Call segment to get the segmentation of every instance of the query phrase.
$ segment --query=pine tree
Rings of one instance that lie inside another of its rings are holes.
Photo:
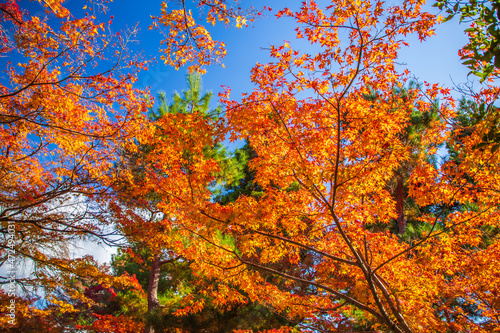
[[[192,262],[176,254],[173,250],[166,248],[153,249],[141,242],[139,237],[132,236],[129,240],[135,259],[131,257],[130,253],[123,252],[114,257],[112,264],[116,275],[127,273],[137,275],[139,282],[147,293],[147,307],[145,333],[174,331],[178,329],[186,331],[196,331],[201,330],[219,332],[229,332],[235,329],[246,329],[257,330],[277,328],[287,324],[287,321],[262,305],[254,303],[238,302],[225,309],[216,305],[210,295],[202,292],[207,290],[218,291],[212,280],[205,280],[191,268]],[[203,150],[204,157],[215,160],[219,165],[220,170],[216,177],[216,182],[210,188],[215,197],[227,203],[236,200],[236,193],[258,192],[258,186],[253,183],[253,177],[247,165],[250,156],[253,156],[249,145],[239,149],[230,158],[225,148],[221,144],[207,147]],[[210,102],[213,95],[209,92],[203,94],[201,76],[197,73],[187,75],[187,90],[174,94],[171,102],[168,101],[165,93],[160,93],[156,109],[151,108],[149,114],[151,122],[159,124],[162,118],[178,114],[201,116],[213,121],[219,121],[220,107],[210,110]],[[138,153],[130,154],[130,162],[128,167],[136,168],[137,178],[144,177],[140,162],[143,155],[150,154],[154,147],[144,145]],[[177,312],[187,305],[185,298],[190,298],[192,302],[201,302],[205,304],[201,311],[196,313],[189,313],[179,316]],[[140,199],[143,207],[148,206],[151,213],[160,199],[156,193],[151,193]],[[155,229],[151,227],[149,232],[166,233],[175,233],[179,231],[175,228],[169,230]],[[196,157],[187,149],[183,151],[185,163]],[[176,219],[172,216],[163,216],[156,219]],[[184,172],[191,172],[187,164]],[[135,258],[142,262],[142,266],[137,264]]]
[[[210,112],[210,102],[213,96],[213,92],[207,92],[202,95],[202,89],[203,91],[201,75],[195,72],[186,76],[187,89],[182,91],[182,93],[175,92],[172,102],[169,104],[165,93],[161,92],[158,97],[159,101],[159,105],[156,111],[153,109],[150,110],[150,118],[155,121],[169,114],[184,113],[182,114],[199,112],[200,114],[210,116],[218,116],[221,111],[220,105]]]

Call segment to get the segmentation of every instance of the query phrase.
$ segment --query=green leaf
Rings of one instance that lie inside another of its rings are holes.
[[[476,60],[472,59],[470,59],[465,61],[461,64],[465,65],[469,65],[477,63],[476,62]]]
[[[454,14],[451,14],[449,15],[443,19],[443,22],[446,22],[450,20],[454,17]]]

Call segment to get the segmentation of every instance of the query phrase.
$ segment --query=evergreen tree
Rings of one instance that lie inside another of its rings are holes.
[[[221,111],[220,105],[210,112],[210,102],[213,96],[212,92],[207,92],[202,95],[202,89],[203,91],[201,75],[195,72],[186,76],[187,89],[183,90],[180,95],[177,91],[173,96],[172,101],[169,105],[165,92],[161,92],[158,97],[159,101],[159,105],[156,111],[153,109],[150,110],[150,118],[155,121],[169,114],[184,113],[194,113],[198,112],[203,115],[214,116],[214,117],[219,115]]]
[[[240,195],[251,195],[255,197],[259,197],[263,194],[262,187],[257,184],[254,179],[255,173],[248,167],[248,162],[257,156],[255,152],[252,148],[248,140],[247,140],[242,148],[235,150],[233,156],[229,158],[227,164],[231,166],[229,174],[231,175],[231,181],[226,182],[216,197],[216,201],[224,205],[237,200]]]
[[[410,148],[410,159],[401,162],[399,167],[395,170],[392,178],[387,184],[387,189],[391,194],[396,203],[395,210],[396,208],[397,217],[394,224],[390,226],[391,232],[399,235],[403,240],[410,241],[414,239],[419,238],[421,233],[426,227],[417,220],[421,210],[426,208],[418,208],[409,195],[408,182],[411,175],[416,166],[421,160],[421,155],[425,154],[425,160],[434,164],[436,163],[436,156],[428,153],[430,149],[435,147],[425,146],[421,140],[422,136],[432,127],[433,123],[439,119],[439,101],[435,100],[432,104],[430,108],[422,110],[418,108],[414,107],[409,111],[410,115],[410,120],[409,124],[404,131],[399,134],[399,138],[403,145]],[[410,81],[407,88],[394,87],[391,98],[394,102],[394,108],[407,107],[403,104],[409,99],[409,95],[419,89],[419,84],[415,81]],[[377,92],[372,87],[368,87],[369,92],[364,94],[364,98],[372,103],[376,103],[379,97]],[[370,228],[380,228],[384,229],[387,227],[377,225]]]
[[[136,241],[133,237],[128,240],[131,244],[131,253],[123,251],[113,258],[112,266],[116,275],[127,273],[136,275],[143,289],[147,291],[147,308],[145,333],[183,331],[230,332],[236,329],[253,330],[273,329],[286,325],[287,321],[260,304],[252,303],[247,300],[236,302],[230,306],[218,306],[208,291],[217,292],[217,287],[213,281],[204,279],[191,269],[192,262],[176,255],[171,249],[151,249]],[[226,150],[222,145],[204,148],[203,154],[219,163],[220,171],[216,178],[218,184],[213,183],[211,189],[216,197],[227,203],[235,200],[239,194],[252,190],[258,193],[258,186],[253,184],[253,176],[247,167],[247,162],[252,153],[249,144],[236,151],[230,159]],[[220,107],[210,110],[211,93],[203,93],[200,74],[194,73],[187,76],[187,89],[173,96],[172,102],[168,102],[164,92],[159,95],[157,108],[150,110],[150,120],[157,123],[163,118],[175,114],[196,114],[214,121],[219,121]],[[153,147],[143,146],[140,152],[130,155],[130,167],[136,168],[137,177],[144,177],[140,164],[141,155],[150,153]],[[198,313],[178,314],[191,302],[200,302],[205,305]],[[158,201],[157,194],[151,193],[141,201],[152,212]],[[183,156],[187,164],[194,156],[191,151],[185,150]],[[162,233],[168,232],[175,233],[179,230],[174,229],[166,231],[160,228],[155,232]],[[190,172],[189,165],[185,165],[186,172]],[[173,218],[164,215],[160,218]]]

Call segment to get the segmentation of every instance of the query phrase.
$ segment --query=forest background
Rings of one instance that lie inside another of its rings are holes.
[[[302,2],[275,10],[269,2],[244,3],[209,0],[191,3],[180,1],[153,4],[88,2],[84,7],[75,1],[2,2],[1,52],[5,70],[1,84],[1,146],[2,295],[2,328],[7,331],[143,332],[166,331],[389,331],[393,332],[494,331],[499,329],[498,214],[498,151],[500,139],[497,99],[499,2],[437,2],[443,16],[457,16],[470,25],[465,35],[457,25],[433,14],[439,11],[418,1],[392,2]],[[111,263],[112,269],[74,249],[95,242],[120,248]],[[396,53],[406,41],[411,47]],[[427,38],[432,42],[423,46],[416,45]]]

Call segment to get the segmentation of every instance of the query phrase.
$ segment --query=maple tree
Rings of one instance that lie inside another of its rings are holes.
[[[258,304],[248,303],[243,302],[234,304],[230,307],[218,307],[212,302],[214,301],[206,291],[214,288],[213,281],[200,281],[200,277],[190,268],[191,262],[176,260],[162,265],[158,287],[158,297],[160,305],[160,311],[147,318],[153,325],[156,331],[160,332],[189,331],[204,330],[208,332],[232,331],[236,328],[250,330],[259,330],[279,327],[287,324],[286,319],[275,315],[266,308]],[[126,272],[136,274],[143,290],[147,290],[151,264],[148,254],[140,246],[133,246],[133,252],[123,252],[114,257],[112,265],[117,276]],[[204,307],[199,311],[195,313],[190,312],[180,316],[175,313],[182,309],[194,299],[205,301]]]
[[[193,15],[192,10],[188,8],[185,0],[181,0],[173,4],[179,6],[174,9],[168,8],[168,5],[172,5],[172,1],[162,1],[161,14],[153,17],[153,23],[150,28],[158,28],[164,35],[161,45],[166,47],[160,50],[162,59],[166,64],[178,69],[184,65],[191,64],[188,68],[189,72],[197,71],[201,73],[205,73],[205,66],[220,62],[226,55],[225,43],[221,41],[214,41],[203,23],[197,23]],[[226,1],[222,0],[196,0],[194,3],[207,24],[214,25],[219,21],[227,26],[235,25],[238,29],[244,26],[253,21],[262,13],[252,7],[242,8],[237,0]]]
[[[446,90],[433,85],[410,93],[406,100],[392,91],[406,77],[396,72],[394,63],[404,35],[415,32],[423,39],[431,34],[436,17],[421,11],[422,2],[408,1],[401,6],[387,7],[380,2],[334,2],[324,10],[311,0],[298,11],[283,10],[279,15],[295,18],[298,24],[297,37],[306,39],[322,49],[317,54],[300,53],[287,43],[270,49],[275,62],[256,66],[251,73],[257,88],[238,103],[225,98],[229,125],[233,139],[248,138],[258,157],[249,163],[255,174],[255,181],[264,189],[262,197],[240,196],[236,202],[224,206],[207,202],[199,203],[182,197],[182,202],[189,202],[190,215],[183,227],[207,244],[188,249],[207,259],[196,262],[203,274],[232,283],[256,299],[262,300],[291,319],[303,317],[302,324],[325,329],[347,329],[363,321],[376,321],[372,328],[396,332],[433,331],[437,332],[456,329],[487,331],[496,326],[493,301],[496,279],[481,280],[479,273],[495,277],[495,268],[486,260],[495,250],[496,239],[486,248],[477,248],[482,241],[482,228],[497,225],[497,192],[483,182],[497,177],[497,154],[484,151],[467,154],[459,165],[451,161],[435,166],[424,156],[436,154],[438,147],[448,140],[454,144],[447,124],[454,116],[454,102]],[[414,153],[414,148],[404,138],[412,113],[433,109],[436,97],[442,99],[438,109],[440,117],[431,120],[419,138],[423,148],[408,179],[409,194],[419,207],[473,203],[475,208],[462,207],[444,214],[435,209],[426,210],[417,218],[420,223],[429,226],[417,240],[407,244],[388,232],[369,231],[366,225],[389,222],[397,217],[394,200],[385,185]],[[365,99],[368,85],[376,88],[381,97],[375,104]],[[480,322],[459,303],[482,307]],[[223,243],[210,232],[218,229],[236,242],[232,245]],[[478,142],[478,135],[471,135],[465,145],[470,148]],[[281,288],[268,278],[269,273],[285,284]],[[300,185],[297,191],[286,191],[295,181]],[[294,268],[293,273],[283,269],[285,262]],[[302,98],[302,90],[308,90],[311,97]],[[482,97],[492,101],[492,94],[483,93]],[[479,134],[484,125],[478,125],[473,130]]]
[[[157,111],[151,110],[150,116],[156,128],[153,138],[146,140],[136,153],[125,151],[123,168],[131,173],[130,181],[116,188],[123,201],[113,208],[117,223],[122,229],[132,246],[127,253],[115,258],[115,266],[119,271],[142,275],[142,286],[147,292],[147,309],[144,332],[204,329],[210,331],[233,328],[268,328],[285,325],[286,321],[258,304],[250,303],[243,295],[221,303],[219,288],[213,279],[205,279],[189,267],[194,263],[183,246],[198,246],[199,242],[193,241],[182,227],[182,214],[185,207],[174,199],[165,196],[163,186],[149,185],[153,179],[164,184],[175,185],[180,181],[188,182],[190,189],[196,184],[205,196],[212,193],[208,190],[215,186],[214,182],[224,180],[228,186],[235,181],[242,166],[235,166],[232,160],[225,158],[226,153],[216,141],[200,141],[199,137],[217,139],[216,129],[222,125],[218,116],[220,107],[210,111],[211,93],[201,94],[201,79],[199,74],[194,73],[187,76],[188,89],[173,96],[173,101],[169,104],[164,93],[160,94]],[[193,170],[199,160],[213,164],[211,171],[205,167]],[[208,126],[201,128],[195,126],[199,120]],[[119,263],[129,268],[125,270],[118,267]],[[198,180],[201,171],[206,179]],[[195,193],[187,196],[192,200]],[[171,161],[177,157],[177,164]],[[231,290],[224,286],[226,292]],[[164,209],[166,203],[169,210]]]
[[[169,106],[164,94],[160,94],[158,111],[150,111],[153,129],[149,136],[138,142],[138,146],[131,145],[125,146],[122,161],[119,168],[129,173],[129,177],[116,186],[117,195],[121,198],[120,202],[114,202],[114,197],[110,203],[116,223],[131,244],[137,244],[139,249],[147,250],[150,255],[147,259],[149,274],[147,281],[147,317],[144,332],[154,332],[161,323],[161,319],[168,315],[167,311],[172,311],[172,304],[165,310],[160,304],[158,293],[162,267],[169,265],[175,265],[178,260],[186,264],[186,257],[176,254],[176,243],[189,242],[189,238],[184,234],[179,234],[179,227],[177,223],[181,209],[178,202],[162,196],[160,189],[165,186],[174,187],[180,191],[178,195],[183,195],[188,187],[200,187],[201,195],[208,199],[209,191],[201,188],[208,185],[206,179],[191,179],[196,173],[193,168],[207,169],[212,173],[217,171],[214,164],[206,166],[204,156],[212,155],[216,149],[218,120],[209,114],[209,105],[211,94],[201,95],[201,82],[199,74],[194,73],[188,76],[189,89],[183,92],[183,98],[178,94],[174,95],[173,101]],[[188,292],[181,300],[175,315],[184,315],[192,311],[196,313],[204,308],[205,299]],[[185,186],[178,186],[182,181]]]
[[[76,63],[90,64],[103,58],[98,45],[108,45],[91,16],[81,20],[73,19],[58,1],[46,2],[50,12],[65,22],[56,34],[43,19],[26,19],[13,1],[0,8],[18,38],[2,43],[2,53],[16,46],[27,59],[20,72],[12,65],[11,87],[1,86],[2,157],[0,161],[3,235],[8,236],[6,225],[14,219],[23,242],[16,244],[16,252],[47,268],[25,284],[40,283],[55,295],[60,281],[68,300],[52,298],[49,305],[38,313],[53,327],[58,327],[56,310],[64,310],[68,319],[87,317],[84,329],[97,331],[154,331],[153,323],[143,319],[162,312],[158,295],[162,263],[189,265],[192,285],[171,314],[180,320],[200,316],[211,307],[228,310],[253,303],[262,305],[306,331],[342,331],[365,330],[395,332],[498,332],[500,274],[498,266],[499,244],[499,175],[497,86],[490,76],[479,91],[470,93],[470,101],[457,105],[447,88],[427,83],[403,88],[410,74],[398,70],[397,55],[408,34],[417,34],[421,40],[431,36],[439,18],[422,10],[424,1],[408,0],[394,6],[378,1],[333,1],[325,6],[312,0],[302,3],[298,10],[282,9],[277,17],[296,21],[296,37],[310,44],[304,51],[290,42],[270,47],[271,62],[254,66],[250,76],[256,89],[234,102],[228,89],[220,95],[226,118],[210,117],[201,94],[185,94],[150,121],[143,116],[148,103],[143,94],[133,90],[130,75],[114,76],[115,69],[92,75]],[[113,225],[148,254],[149,274],[147,302],[122,316],[104,310],[103,304],[114,303],[116,291],[138,295],[142,289],[135,278],[126,275],[112,277],[89,257],[65,261],[47,253],[69,239],[93,235],[105,240],[102,225]],[[191,61],[190,71],[200,70],[224,56],[223,45],[213,42],[207,30],[195,21],[185,1],[171,10],[164,5],[154,24],[166,28],[163,53],[165,62],[177,68]],[[246,139],[247,146],[234,155],[241,181],[225,180],[227,193],[215,194],[211,186],[220,179],[228,162],[214,151],[229,135],[231,140]],[[195,1],[208,20],[243,25],[247,14],[234,1]],[[62,202],[74,202],[79,197],[92,202],[88,210],[55,210]],[[409,201],[417,213],[405,224],[404,203]],[[439,163],[433,163],[445,143],[451,155]],[[19,311],[30,312],[26,301],[19,299]],[[5,237],[2,255],[6,255],[10,245]],[[44,30],[62,38],[47,39]],[[85,276],[84,283],[77,284],[74,276]],[[413,236],[405,238],[404,231],[412,227]],[[9,36],[4,23],[0,37]],[[290,324],[275,331],[291,331]],[[398,222],[398,232],[389,227]]]
[[[0,87],[0,220],[2,224],[0,256],[4,272],[1,283],[15,289],[27,299],[19,304],[28,313],[34,309],[21,305],[28,301],[35,301],[37,292],[43,292],[46,298],[47,314],[61,308],[56,296],[60,286],[65,285],[76,276],[84,276],[103,283],[111,283],[112,279],[103,267],[90,257],[72,258],[70,253],[75,241],[91,239],[109,244],[115,242],[114,233],[108,223],[98,224],[98,217],[106,212],[99,204],[100,197],[105,196],[118,175],[113,171],[113,161],[118,155],[122,141],[131,139],[141,127],[139,119],[147,110],[147,102],[142,91],[133,88],[136,70],[143,65],[128,54],[127,45],[132,35],[109,35],[106,29],[110,23],[98,23],[92,8],[87,8],[87,13],[78,18],[70,14],[61,1],[39,1],[45,11],[33,16],[16,1],[8,1],[0,5],[3,62],[5,66]],[[4,321],[8,329],[23,329],[20,321],[13,326]],[[73,290],[71,295],[85,300],[85,296]],[[19,267],[28,267],[28,273],[23,273]]]

